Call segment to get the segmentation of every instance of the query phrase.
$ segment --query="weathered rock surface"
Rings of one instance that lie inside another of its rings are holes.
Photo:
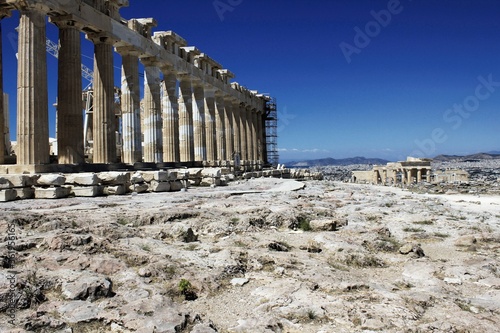
[[[15,262],[9,259],[5,235],[0,241],[0,332],[177,332],[202,333],[225,332],[407,332],[495,332],[500,321],[500,262],[498,257],[500,198],[495,196],[443,195],[420,194],[389,187],[374,187],[325,181],[310,181],[305,188],[287,179],[256,178],[222,187],[191,188],[187,191],[92,198],[69,198],[62,201],[41,200],[4,202],[0,211],[0,233],[6,235],[9,222],[16,226]],[[12,270],[18,273],[16,326],[11,326],[5,313],[9,290],[8,275]]]

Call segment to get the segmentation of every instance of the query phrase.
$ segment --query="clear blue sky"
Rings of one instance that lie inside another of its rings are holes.
[[[155,17],[160,24],[155,30],[173,30],[236,74],[235,82],[277,97],[280,118],[278,141],[282,160],[331,157],[338,158],[357,156],[378,157],[394,160],[410,155],[464,154],[485,151],[499,150],[500,96],[500,2],[496,0],[292,0],[192,0],[176,1],[154,0],[130,0],[130,7],[121,10],[123,18]],[[16,87],[15,54],[9,40],[18,21],[17,15],[3,21],[4,55],[4,90],[11,95],[11,124],[15,121],[15,91]],[[49,57],[50,103],[56,101],[57,61]],[[57,41],[57,29],[49,23],[48,34],[52,40]],[[92,44],[84,41],[84,55],[92,57]],[[83,62],[91,68],[92,61],[85,56]],[[115,84],[119,85],[119,72],[117,68]],[[116,56],[116,67],[121,63]]]

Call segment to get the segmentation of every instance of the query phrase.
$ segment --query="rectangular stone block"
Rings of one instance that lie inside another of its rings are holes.
[[[52,188],[35,188],[35,198],[38,199],[54,199],[65,198],[69,196],[71,191],[71,189],[70,188],[62,187],[54,187]]]
[[[147,183],[144,183],[140,184],[135,184],[129,185],[129,191],[132,192],[140,193],[144,193],[149,191],[149,186]]]
[[[127,172],[103,172],[97,174],[99,179],[103,186],[104,185],[121,185],[125,184],[130,181],[130,174]]]
[[[178,179],[178,173],[177,171],[169,170],[167,171],[168,175],[168,180],[170,181],[174,181]]]
[[[184,188],[184,186],[182,182],[178,180],[170,182],[170,191],[174,192],[181,191],[182,188]]]
[[[153,192],[166,192],[170,191],[170,182],[159,182],[155,180],[153,180],[149,185],[149,190]]]
[[[222,174],[222,172],[220,168],[204,168],[201,173],[202,178],[211,177],[219,178]]]
[[[124,185],[115,185],[113,186],[105,186],[104,189],[103,193],[106,195],[123,195],[126,193],[127,187]]]
[[[15,189],[16,191],[17,198],[22,200],[27,199],[33,199],[35,196],[35,189],[30,187],[26,187],[24,188],[17,188]]]
[[[60,186],[64,185],[66,181],[66,177],[64,175],[60,174],[43,174],[36,180],[36,184],[39,186]]]
[[[136,172],[131,175],[130,183],[133,184],[139,184],[145,182],[145,180],[141,172]]]
[[[162,182],[168,181],[169,177],[168,172],[164,171],[141,171],[142,177],[145,179],[143,180],[149,183],[153,181]]]
[[[212,186],[210,185],[220,186],[221,182],[220,178],[205,177],[207,178],[202,178],[201,183],[200,181],[200,186]]]
[[[92,186],[97,185],[100,181],[98,176],[94,173],[74,173],[70,174],[66,174],[66,184],[71,184],[85,186]]]
[[[17,199],[17,195],[16,190],[12,189],[3,189],[5,190],[0,190],[0,202],[5,202],[12,201]]]
[[[71,188],[71,192],[77,197],[94,197],[103,195],[104,190],[104,186],[95,185],[93,186],[72,186]]]
[[[0,189],[6,189],[20,187],[26,187],[34,185],[34,183],[33,176],[25,175],[0,175]]]
[[[187,169],[171,169],[173,170],[169,170],[169,172],[175,172],[177,176],[176,180],[184,180],[189,178],[190,176],[190,171]]]

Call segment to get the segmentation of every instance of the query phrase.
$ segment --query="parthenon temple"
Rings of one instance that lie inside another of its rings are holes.
[[[84,165],[86,160],[85,142],[91,138],[91,165],[102,165],[119,163],[130,165],[168,165],[240,167],[246,170],[260,170],[267,161],[266,142],[266,111],[272,98],[230,81],[236,76],[230,71],[172,31],[152,31],[158,25],[154,18],[122,19],[119,9],[129,5],[129,0],[0,0],[0,21],[8,18],[14,10],[19,11],[20,18],[19,29],[17,83],[17,125],[16,172],[50,172],[58,169],[46,168],[50,165],[46,38],[47,20],[59,28],[57,111],[57,165]],[[84,118],[82,114],[82,96],[81,33],[94,44],[92,112],[88,120],[88,131],[84,131]],[[120,96],[120,109],[116,109],[113,57],[115,51],[122,57]],[[144,66],[144,95],[141,102],[139,63]],[[0,128],[4,127],[3,121],[4,103],[0,100]],[[0,99],[3,95],[1,61],[0,58]],[[5,147],[4,136],[0,134],[0,147]],[[0,165],[5,163],[4,154],[0,154]]]

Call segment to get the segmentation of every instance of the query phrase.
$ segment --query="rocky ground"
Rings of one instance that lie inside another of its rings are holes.
[[[185,192],[67,199],[57,201],[27,200],[1,204],[0,219],[0,263],[0,332],[185,332],[190,333],[241,332],[497,332],[500,325],[500,197],[468,194],[434,195],[387,187],[351,184],[329,181],[298,182],[291,180],[259,178],[214,188],[192,188]],[[8,228],[13,225],[16,231],[15,262],[10,261],[7,246]],[[9,299],[16,301],[15,325],[8,324]],[[9,275],[16,272],[16,288],[9,289]]]

